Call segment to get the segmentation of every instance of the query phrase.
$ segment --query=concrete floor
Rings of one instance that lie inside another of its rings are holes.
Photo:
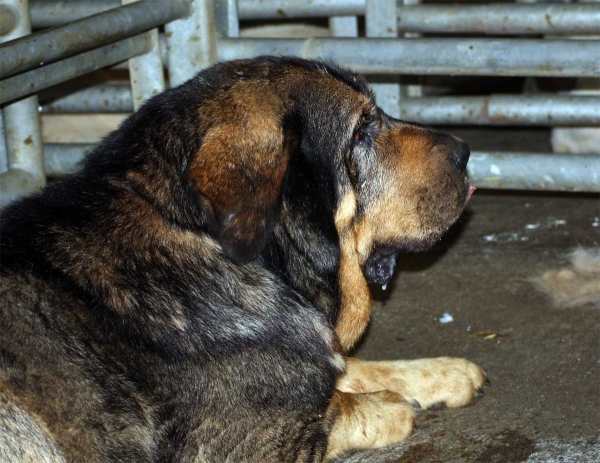
[[[597,195],[498,194],[477,191],[471,202],[470,209],[444,240],[431,253],[405,255],[387,292],[375,290],[376,301],[371,327],[354,355],[367,360],[448,356],[466,357],[486,369],[492,383],[485,396],[463,409],[418,412],[416,433],[406,442],[391,450],[360,453],[352,462],[499,462],[600,462],[600,312],[591,306],[578,309],[555,309],[546,297],[532,288],[528,278],[565,264],[564,255],[575,246],[599,246],[600,201]],[[486,339],[475,334],[484,330],[501,334],[497,339]],[[446,311],[455,319],[446,325],[438,321]]]

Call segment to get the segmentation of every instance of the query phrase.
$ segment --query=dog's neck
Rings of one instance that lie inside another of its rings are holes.
[[[302,158],[294,160],[295,164],[290,170],[293,174],[288,177],[286,189],[284,193],[278,222],[261,256],[266,266],[274,271],[292,287],[321,310],[335,326],[339,314],[340,302],[338,276],[340,260],[339,241],[333,220],[333,208],[335,197],[330,185],[321,183]]]

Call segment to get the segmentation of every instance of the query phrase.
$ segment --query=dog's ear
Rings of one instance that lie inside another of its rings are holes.
[[[229,116],[218,122],[206,132],[199,150],[189,167],[189,178],[198,190],[201,200],[211,216],[216,235],[226,254],[238,263],[247,262],[256,258],[264,247],[277,219],[291,148],[290,139],[285,136],[280,116],[275,112],[265,111],[263,105],[263,110],[247,111]]]

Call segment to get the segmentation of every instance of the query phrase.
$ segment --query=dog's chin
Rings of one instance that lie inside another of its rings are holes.
[[[393,248],[383,247],[379,247],[374,249],[365,263],[363,269],[363,273],[368,283],[377,284],[385,287],[392,277],[394,273],[398,253]]]
[[[404,252],[422,252],[427,251],[433,247],[444,235],[460,216],[475,190],[475,188],[466,183],[464,190],[459,196],[459,200],[453,207],[449,207],[444,213],[439,213],[435,220],[430,220],[437,225],[428,230],[424,235],[417,239],[401,239],[393,244],[376,244],[373,248],[363,267],[363,273],[368,283],[380,285],[385,289],[393,276],[396,265],[398,254]]]
[[[432,236],[419,240],[413,240],[407,241],[393,245],[384,245],[374,246],[373,250],[370,254],[363,267],[363,273],[368,283],[380,285],[385,289],[392,278],[394,273],[398,256],[400,253],[419,252],[427,251],[439,240],[443,233],[439,233]]]

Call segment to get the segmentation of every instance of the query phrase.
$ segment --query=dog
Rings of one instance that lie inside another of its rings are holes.
[[[0,460],[10,462],[317,462],[335,459],[349,450],[379,447],[404,440],[412,433],[416,409],[441,404],[459,408],[481,392],[487,379],[482,369],[464,359],[445,358],[372,363],[347,357],[369,323],[371,300],[368,283],[386,284],[391,279],[398,252],[425,250],[438,240],[461,214],[473,190],[465,175],[470,150],[463,141],[434,129],[390,118],[378,106],[365,79],[333,64],[290,57],[267,57],[216,64],[187,82],[151,98],[99,144],[74,173],[7,207],[1,216]]]

